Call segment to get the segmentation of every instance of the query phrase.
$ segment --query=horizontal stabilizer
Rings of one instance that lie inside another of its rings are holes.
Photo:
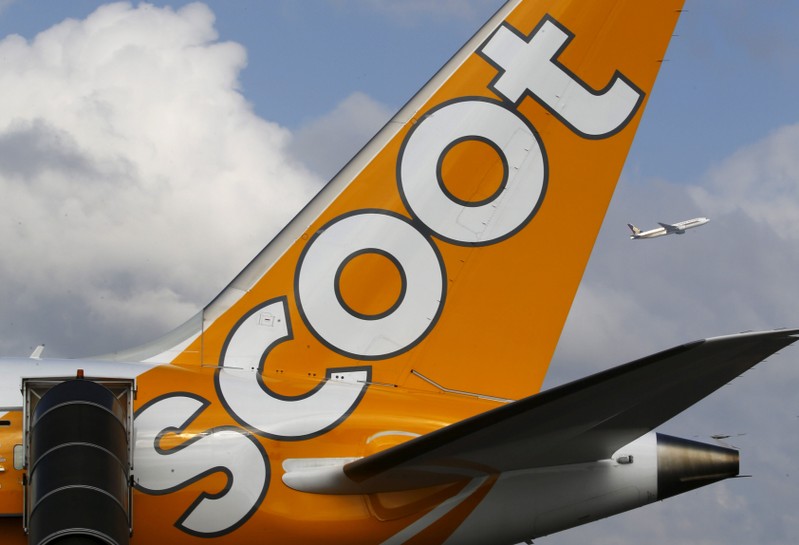
[[[452,482],[482,474],[595,461],[609,458],[615,451],[673,417],[782,348],[796,341],[799,330],[777,330],[711,338],[679,346],[494,409],[365,458],[333,464],[319,463],[287,471],[283,480],[289,487],[310,492],[338,494],[356,494],[403,490]]]

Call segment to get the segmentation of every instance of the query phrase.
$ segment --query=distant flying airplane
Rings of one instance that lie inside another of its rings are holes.
[[[643,239],[654,238],[667,235],[676,234],[680,235],[685,233],[686,230],[703,225],[709,222],[709,218],[702,217],[692,219],[679,222],[674,224],[658,223],[661,227],[652,229],[647,231],[642,231],[632,224],[627,224],[632,232],[630,239]]]
[[[249,544],[507,544],[523,542],[648,504],[739,474],[737,450],[656,433],[652,430],[798,338],[796,329],[740,334],[689,343],[540,393],[541,386],[683,3],[679,0],[511,0],[473,37],[216,298],[184,325],[145,346],[89,359],[49,360],[38,347],[29,358],[0,359],[0,541],[3,545],[100,542],[114,545],[168,543]],[[217,258],[223,248],[205,248]]]

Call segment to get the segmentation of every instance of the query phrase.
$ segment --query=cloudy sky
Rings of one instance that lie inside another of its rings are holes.
[[[231,279],[332,174],[423,84],[502,2],[498,0],[439,1],[341,0],[128,4],[104,4],[94,1],[2,1],[0,10],[0,355],[28,355],[35,345],[46,342],[48,356],[78,356],[118,349],[149,340],[191,316]],[[799,326],[799,110],[796,106],[799,6],[792,0],[688,0],[568,321],[545,386],[552,386],[694,339],[746,330]],[[799,350],[789,348],[664,426],[665,433],[708,439],[713,434],[731,434],[727,441],[742,449],[742,472],[754,477],[729,481],[643,509],[537,541],[552,544],[725,544],[730,543],[795,544],[799,536]],[[655,221],[676,221],[700,215],[712,217],[711,223],[682,237],[630,242],[625,222],[651,227]]]

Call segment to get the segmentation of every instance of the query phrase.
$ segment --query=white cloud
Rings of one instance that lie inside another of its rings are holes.
[[[752,219],[769,225],[777,236],[799,240],[799,155],[796,151],[799,147],[799,124],[781,127],[763,140],[741,150],[710,171],[707,185],[691,189],[691,195],[698,205],[712,213],[719,214],[740,210]]]
[[[56,352],[73,356],[123,347],[105,345],[109,337],[126,342],[142,341],[185,319],[228,281],[319,188],[316,179],[287,152],[291,133],[256,116],[238,90],[238,75],[246,63],[246,53],[238,44],[218,41],[212,11],[197,3],[178,10],[120,3],[100,7],[84,20],[67,20],[28,40],[11,35],[0,42],[0,86],[3,90],[0,114],[0,233],[3,314],[5,352],[17,353],[40,341],[14,336],[14,331],[44,330]],[[58,308],[58,315],[47,315],[47,308]]]

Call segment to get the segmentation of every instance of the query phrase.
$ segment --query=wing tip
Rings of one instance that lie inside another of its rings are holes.
[[[704,339],[705,342],[711,342],[726,341],[734,339],[745,339],[749,338],[754,339],[783,340],[790,344],[799,340],[799,328],[778,328],[769,330],[748,330],[733,334],[711,337]]]

